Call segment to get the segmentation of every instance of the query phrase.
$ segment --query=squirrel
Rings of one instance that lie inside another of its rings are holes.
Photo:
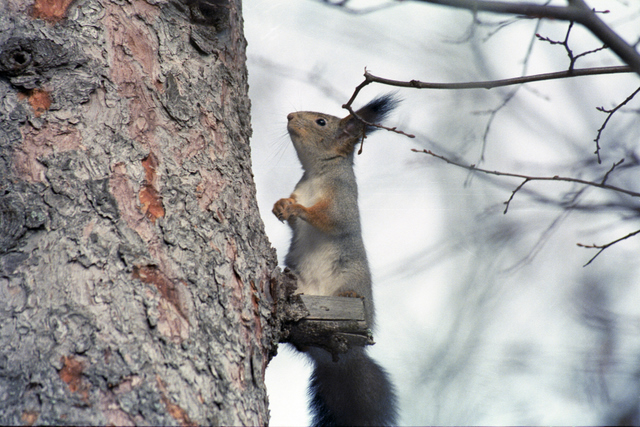
[[[357,199],[358,191],[353,167],[355,146],[367,135],[379,128],[369,125],[380,123],[400,102],[392,95],[384,95],[373,100],[356,112],[357,118],[352,115],[342,118],[315,112],[297,112],[289,114],[287,128],[304,172],[290,197],[277,200],[272,211],[279,220],[288,222],[294,233],[284,264],[298,276],[298,294],[360,297],[364,299],[366,320],[370,328],[374,329],[374,311],[371,276],[362,237]],[[326,350],[310,347],[303,350],[315,362],[310,384],[310,404],[314,425],[395,425],[397,416],[396,398],[393,386],[386,372],[369,356],[363,347],[352,348],[336,362]]]

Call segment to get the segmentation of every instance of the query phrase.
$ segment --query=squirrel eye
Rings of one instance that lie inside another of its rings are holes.
[[[320,126],[325,126],[326,124],[326,123],[325,119],[321,118],[320,118],[316,120],[316,123]]]

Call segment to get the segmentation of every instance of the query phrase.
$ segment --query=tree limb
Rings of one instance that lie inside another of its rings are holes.
[[[480,11],[504,14],[512,14],[521,15],[532,18],[546,18],[577,22],[584,26],[620,57],[635,73],[640,74],[640,56],[637,51],[617,34],[597,16],[595,12],[582,0],[569,0],[569,6],[552,6],[527,3],[509,3],[501,1],[481,0],[416,0],[422,2],[469,10],[475,13]]]
[[[512,192],[508,200],[504,203],[506,206],[503,213],[506,214],[510,203],[513,199],[516,193],[522,189],[527,182],[534,181],[560,181],[571,182],[599,188],[623,193],[635,197],[640,197],[640,193],[635,192],[606,184],[605,183],[611,172],[623,163],[624,159],[614,163],[610,169],[609,169],[600,183],[592,181],[588,181],[576,178],[556,176],[550,177],[538,177],[512,173],[494,171],[478,168],[474,165],[466,165],[434,153],[428,150],[422,150],[412,149],[412,151],[425,153],[451,164],[471,171],[475,171],[490,175],[514,177],[524,179]],[[594,248],[599,250],[584,266],[588,266],[598,255],[611,246],[619,242],[640,234],[640,230],[637,230],[622,237],[603,245],[592,244],[592,245],[577,243],[577,246],[585,248]],[[571,209],[576,208],[573,205]]]
[[[551,18],[559,20],[580,22],[579,18],[584,19],[585,10],[578,6],[550,6],[523,2],[517,3],[500,1],[484,0],[415,0],[421,2],[435,4],[456,8],[465,9],[475,12],[481,11],[502,14],[510,14],[521,15],[533,18]]]
[[[583,267],[587,266],[599,255],[606,249],[615,244],[621,241],[625,240],[638,234],[640,234],[640,229],[630,233],[622,237],[603,245],[599,245],[595,244],[590,245],[579,243],[576,244],[577,246],[585,248],[594,248],[599,250]]]
[[[496,80],[473,82],[447,83],[436,83],[422,82],[418,80],[404,81],[394,80],[376,76],[365,70],[365,81],[358,86],[350,102],[364,86],[374,82],[397,87],[404,87],[422,89],[489,89],[506,86],[541,81],[565,78],[594,75],[598,75],[633,72],[632,68],[628,66],[614,66],[610,67],[601,67],[569,70],[563,71],[511,78]]]
[[[310,347],[322,348],[332,354],[332,358],[337,361],[340,354],[346,353],[351,347],[364,346],[374,344],[373,337],[365,319],[364,302],[359,298],[303,295],[291,295],[288,300],[287,311],[296,315],[284,320],[280,342],[285,342],[293,344],[299,349]],[[298,313],[302,313],[304,317],[300,318]]]
[[[469,170],[497,176],[505,176],[519,178],[524,180],[512,193],[511,197],[505,203],[506,207],[504,213],[506,214],[510,203],[515,195],[527,182],[534,181],[557,181],[572,182],[580,184],[618,192],[629,195],[633,197],[640,197],[640,193],[607,184],[604,179],[600,183],[592,181],[588,181],[576,178],[557,176],[530,176],[522,174],[494,171],[478,168],[474,165],[466,165],[437,154],[429,150],[421,150],[413,149],[411,151],[425,153],[442,160],[450,164]],[[610,174],[611,170],[622,162],[619,162],[608,172],[605,178]]]
[[[364,75],[365,80],[356,87],[350,99],[341,107],[348,110],[351,115],[366,125],[376,127],[404,135],[410,138],[416,137],[394,127],[386,127],[379,124],[370,123],[359,117],[353,109],[352,105],[359,93],[363,88],[371,83],[378,83],[398,87],[405,87],[421,89],[491,89],[497,87],[528,83],[538,81],[592,75],[597,75],[632,72],[633,70],[627,66],[615,66],[613,67],[601,67],[571,70],[527,76],[498,80],[478,82],[446,83],[427,83],[416,80],[406,81],[401,81],[384,78],[376,76],[370,73],[365,69]]]
[[[622,107],[632,100],[639,91],[640,93],[640,88],[638,88],[630,95],[626,99],[610,110],[606,109],[603,107],[597,107],[597,111],[598,110],[607,114],[607,116],[600,128],[598,129],[596,138],[593,140],[596,144],[596,148],[595,153],[597,155],[598,163],[601,163],[600,152],[601,148],[599,142],[603,131],[607,125],[612,116]]]

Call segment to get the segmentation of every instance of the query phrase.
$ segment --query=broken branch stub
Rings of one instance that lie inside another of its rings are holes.
[[[334,360],[354,346],[374,345],[373,337],[365,319],[364,301],[359,298],[308,295],[291,295],[285,311],[288,318],[283,321],[283,333],[280,341],[293,344],[296,348],[303,350],[308,347],[317,347],[322,348],[331,353]]]

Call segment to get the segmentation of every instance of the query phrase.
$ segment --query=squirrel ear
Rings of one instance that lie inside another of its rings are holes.
[[[363,123],[350,115],[341,120],[340,123],[339,128],[342,129],[342,134],[348,137],[348,139],[357,138],[361,135],[364,127]]]
[[[393,94],[386,94],[371,101],[356,112],[356,115],[368,123],[377,124],[381,123],[398,104],[401,101]],[[342,119],[341,125],[344,125],[345,132],[353,136],[360,136],[364,125],[354,117],[350,115]],[[367,125],[366,132],[368,134],[378,129],[377,127]]]

